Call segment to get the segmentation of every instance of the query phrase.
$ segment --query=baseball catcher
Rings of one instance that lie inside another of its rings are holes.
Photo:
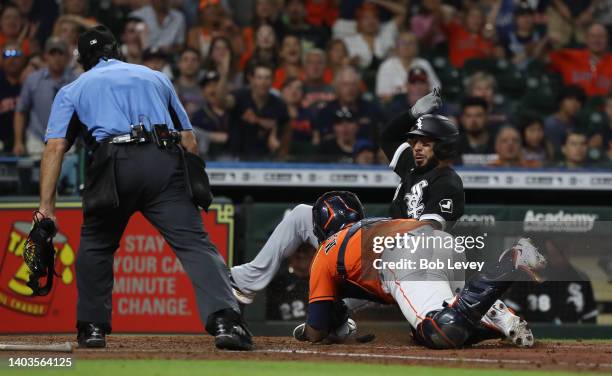
[[[55,251],[53,245],[53,238],[57,232],[56,226],[52,219],[44,217],[39,211],[35,211],[33,217],[33,226],[26,240],[23,256],[25,262],[29,269],[29,280],[27,284],[33,291],[32,296],[44,296],[48,294],[52,288],[54,275],[56,275],[54,267],[55,259]],[[46,281],[42,287],[40,281],[46,276]]]
[[[452,236],[437,229],[428,221],[408,219],[372,218],[356,220],[363,211],[361,204],[355,194],[349,202],[344,195],[337,192],[329,192],[320,197],[312,208],[315,233],[321,244],[311,266],[309,300],[306,322],[295,328],[294,337],[301,341],[319,342],[340,336],[348,336],[354,333],[355,325],[342,308],[341,299],[356,298],[390,304],[396,303],[410,324],[415,341],[429,348],[437,349],[460,348],[488,339],[503,338],[520,347],[531,347],[534,343],[534,337],[526,322],[514,314],[498,299],[515,281],[525,276],[536,280],[536,272],[546,265],[545,259],[528,239],[522,238],[512,247],[502,253],[497,262],[484,268],[465,283],[461,279],[463,274],[451,269],[385,267],[384,265],[397,265],[399,261],[408,263],[420,260],[444,262],[442,264],[461,262],[463,254],[437,246],[418,246],[415,252],[402,252],[402,247],[386,244],[377,254],[368,244],[376,237],[388,237],[394,234],[405,234],[409,237],[425,236],[447,238]],[[379,269],[372,265],[383,265]],[[460,292],[455,296],[456,287]]]

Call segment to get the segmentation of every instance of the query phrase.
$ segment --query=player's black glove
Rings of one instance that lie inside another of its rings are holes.
[[[437,109],[442,106],[442,100],[440,95],[439,88],[435,88],[432,92],[418,99],[411,109],[410,111],[412,116],[417,119],[421,116],[431,113]]]
[[[27,284],[33,291],[32,296],[46,296],[51,290],[55,273],[54,267],[55,257],[55,251],[53,245],[53,238],[57,232],[55,224],[52,219],[46,218],[39,219],[37,215],[41,212],[35,212],[33,218],[33,226],[26,240],[23,256],[30,273]],[[45,284],[41,289],[39,279],[46,276],[47,279]]]

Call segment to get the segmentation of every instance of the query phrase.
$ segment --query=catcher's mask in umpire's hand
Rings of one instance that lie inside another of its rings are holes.
[[[358,197],[354,193],[347,191],[332,191],[326,193],[319,197],[312,208],[314,233],[320,243],[349,224],[362,220],[365,216],[364,208]]]
[[[32,296],[45,296],[50,292],[53,282],[53,277],[56,275],[54,267],[55,259],[55,251],[53,245],[53,238],[57,232],[55,224],[52,219],[46,218],[39,219],[38,214],[42,215],[38,211],[34,213],[33,226],[25,243],[23,256],[26,264],[29,270],[29,280],[26,285],[33,290]],[[46,276],[47,280],[44,286],[40,287],[39,279]]]
[[[434,153],[437,159],[444,160],[453,158],[456,151],[456,144],[459,133],[458,128],[449,118],[439,115],[428,114],[419,117],[413,127],[406,135],[409,139],[416,136],[421,136],[428,137],[435,140]]]

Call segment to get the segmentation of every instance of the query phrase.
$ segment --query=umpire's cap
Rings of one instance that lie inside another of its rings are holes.
[[[314,233],[318,240],[322,242],[349,224],[357,222],[365,217],[365,212],[362,204],[358,197],[353,193],[348,191],[330,191],[319,197],[312,208]]]
[[[431,138],[437,141],[434,148],[434,152],[437,158],[442,160],[451,158],[453,155],[455,150],[455,146],[459,133],[458,127],[448,118],[440,115],[427,114],[419,117],[413,127],[406,135],[409,138],[417,136],[422,136]]]
[[[87,71],[97,64],[100,58],[119,58],[118,47],[117,41],[111,31],[105,25],[98,25],[83,32],[78,39],[77,46],[79,55],[78,62],[83,65],[83,68]]]

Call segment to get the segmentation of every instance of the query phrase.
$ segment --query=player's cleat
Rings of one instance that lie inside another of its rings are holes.
[[[77,341],[79,347],[84,348],[102,348],[106,347],[106,341],[105,337],[106,333],[105,329],[101,326],[96,324],[91,323],[79,322],[77,326],[78,330]]]
[[[512,261],[514,268],[524,271],[530,278],[537,282],[541,282],[541,278],[538,276],[537,272],[545,267],[547,263],[546,259],[544,257],[532,243],[529,238],[521,238],[515,245],[502,253],[499,259],[500,263],[504,257],[512,257]]]
[[[209,317],[206,327],[206,330],[215,337],[215,346],[219,349],[225,350],[244,351],[252,350],[254,346],[252,339],[252,335],[248,328],[237,313],[229,308],[215,313]]]
[[[533,334],[526,321],[515,314],[504,303],[499,300],[498,299],[485,315],[482,320],[483,323],[488,326],[503,333],[506,340],[512,343],[518,347],[533,347],[535,341]]]
[[[230,276],[230,282],[232,290],[232,292],[237,301],[242,304],[247,305],[252,304],[257,293],[248,293],[241,290],[236,283],[231,275]]]

